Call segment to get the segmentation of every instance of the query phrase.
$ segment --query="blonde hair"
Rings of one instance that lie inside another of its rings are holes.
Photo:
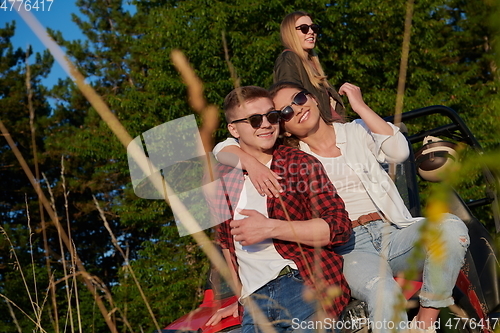
[[[289,49],[299,56],[310,81],[314,87],[319,88],[322,86],[327,87],[328,85],[327,78],[320,63],[317,55],[315,51],[311,50],[308,52],[303,49],[297,35],[295,24],[300,17],[307,16],[313,18],[307,12],[301,11],[296,11],[285,16],[280,26],[280,35],[283,46],[287,49]]]

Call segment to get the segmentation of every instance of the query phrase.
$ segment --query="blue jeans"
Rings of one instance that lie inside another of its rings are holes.
[[[400,228],[392,224],[379,220],[354,228],[353,233],[349,242],[335,250],[344,257],[344,274],[352,292],[352,296],[367,303],[371,322],[375,324],[373,332],[388,332],[392,330],[383,322],[388,322],[399,331],[408,321],[407,314],[404,308],[404,301],[401,288],[393,277],[400,273],[411,269],[423,272],[422,279],[423,283],[420,296],[420,305],[426,307],[441,308],[453,304],[452,291],[455,284],[469,244],[468,228],[458,217],[447,213],[439,226],[441,233],[437,248],[431,245],[429,249],[414,247],[420,237],[420,229],[426,220],[419,221],[405,228]]]
[[[305,286],[298,270],[293,270],[292,272],[272,280],[243,300],[244,312],[242,322],[242,333],[259,333],[264,331],[255,323],[252,314],[251,304],[247,301],[249,297],[253,301],[254,305],[258,307],[268,322],[276,332],[312,332],[313,330],[301,329],[301,322],[305,322],[313,320],[316,309],[316,302],[308,302],[303,299],[303,293]]]

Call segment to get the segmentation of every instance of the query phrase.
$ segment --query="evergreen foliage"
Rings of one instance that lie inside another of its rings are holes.
[[[235,83],[226,60],[226,52],[241,85],[255,85],[267,87],[271,84],[274,61],[283,49],[279,39],[279,25],[285,14],[297,10],[307,10],[322,27],[318,48],[320,59],[331,83],[338,88],[345,81],[361,86],[366,103],[382,116],[394,114],[406,1],[340,0],[333,2],[317,0],[306,1],[246,0],[133,1],[134,11],[127,11],[122,0],[93,1],[77,0],[80,13],[72,17],[86,37],[84,41],[65,41],[64,31],[49,31],[134,138],[160,124],[194,113],[188,103],[186,86],[170,60],[171,50],[181,49],[202,81],[207,102],[219,106]],[[128,332],[126,320],[135,332],[150,332],[154,326],[129,270],[131,266],[161,327],[198,306],[209,263],[192,237],[179,237],[171,209],[164,201],[139,199],[133,192],[128,167],[126,151],[70,79],[60,80],[54,87],[44,87],[39,81],[50,72],[53,60],[47,51],[42,54],[13,49],[9,39],[15,34],[15,24],[0,27],[0,116],[31,168],[35,170],[26,84],[26,56],[30,64],[38,168],[48,178],[39,182],[48,197],[50,188],[58,215],[71,237],[86,268],[111,290],[114,303],[107,303],[121,332]],[[488,152],[499,147],[498,118],[493,101],[498,92],[492,30],[488,27],[488,15],[494,9],[487,2],[454,0],[423,0],[417,2],[414,10],[404,111],[437,104],[456,109]],[[71,267],[71,257],[66,249],[62,255],[56,230],[46,215],[44,233],[37,195],[5,141],[0,146],[0,215],[3,229],[12,243],[0,237],[0,292],[32,317],[36,317],[19,271],[24,271],[32,297],[38,293],[43,328],[48,332],[62,331],[69,319],[62,261]],[[109,331],[88,290],[80,282],[77,298],[72,288],[73,325],[77,331],[76,301],[78,297],[83,331],[102,332]],[[466,199],[480,196],[485,186],[478,175],[471,175],[459,191]],[[5,301],[0,303],[0,333],[18,330]],[[127,255],[124,259],[115,248],[91,196],[96,197],[114,234]],[[35,325],[15,307],[15,317],[23,331],[35,331]],[[228,135],[221,111],[219,128],[214,135],[219,141]],[[428,123],[412,123],[411,132],[443,121],[437,116]],[[51,303],[49,274],[56,282],[57,302]],[[48,274],[43,237],[46,233],[50,269]],[[479,212],[486,222],[492,217],[485,212]],[[14,249],[20,261],[11,256]],[[54,313],[59,313],[58,326]]]

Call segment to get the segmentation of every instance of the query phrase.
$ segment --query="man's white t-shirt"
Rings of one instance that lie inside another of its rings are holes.
[[[281,270],[288,265],[293,269],[297,269],[296,264],[291,260],[283,258],[277,251],[273,243],[272,237],[261,242],[247,246],[242,246],[238,241],[234,241],[237,259],[239,267],[239,274],[242,285],[241,299],[245,298],[272,280],[276,278]],[[249,177],[245,176],[244,186],[235,210],[234,220],[239,220],[248,217],[237,213],[242,209],[249,209],[256,210],[268,218],[267,205],[267,197],[259,194],[251,182]],[[270,161],[266,166],[270,167]]]

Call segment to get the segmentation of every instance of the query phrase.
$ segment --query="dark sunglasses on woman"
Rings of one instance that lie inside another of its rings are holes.
[[[294,115],[294,110],[292,106],[293,104],[300,106],[304,105],[307,101],[308,99],[307,94],[308,96],[309,92],[304,90],[296,94],[293,99],[291,104],[281,109],[281,119],[282,119],[286,122],[292,119]]]
[[[308,24],[302,24],[294,28],[297,30],[302,30],[300,31],[304,34],[307,34],[309,31],[310,28],[313,32],[314,33],[318,33],[320,29],[320,26],[316,24],[306,25]]]
[[[238,119],[230,122],[230,125],[231,124],[239,122],[248,122],[253,128],[258,129],[262,125],[263,121],[263,117],[265,116],[270,124],[275,124],[279,122],[281,117],[281,112],[277,110],[273,110],[265,114],[255,114],[250,116],[246,118]]]

